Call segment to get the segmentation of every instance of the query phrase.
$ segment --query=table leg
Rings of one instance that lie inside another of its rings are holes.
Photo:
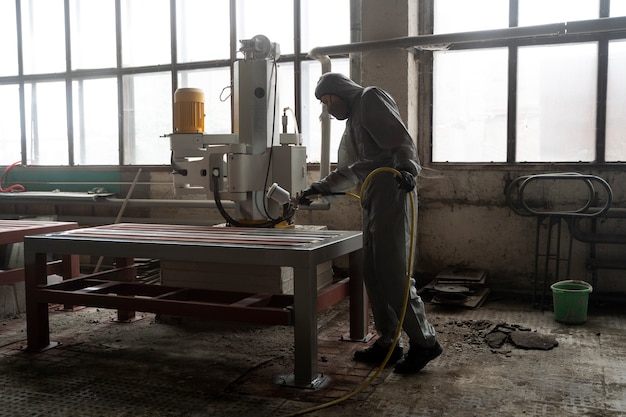
[[[135,311],[123,310],[118,310],[117,315],[118,315],[117,320],[119,322],[127,322],[134,321],[136,316]],[[132,268],[125,271],[122,275],[118,275],[120,281],[127,282],[134,282],[136,279],[136,268]],[[118,268],[123,268],[134,264],[134,258],[115,258],[115,266]]]
[[[61,265],[62,271],[61,273],[64,280],[74,278],[80,276],[80,257],[77,255],[62,255],[62,261]],[[73,310],[74,306],[65,304],[64,307],[65,310]]]
[[[318,378],[317,371],[317,275],[316,264],[309,268],[294,268],[294,314],[295,364],[294,385],[301,387],[313,387]]]
[[[350,330],[349,339],[352,341],[363,341],[367,342],[371,339],[372,335],[367,333],[368,328],[367,321],[367,311],[368,307],[363,276],[363,270],[362,249],[349,254],[350,294]]]
[[[48,311],[48,303],[39,301],[36,292],[38,286],[47,284],[47,255],[43,253],[24,252],[25,278],[26,310],[27,332],[27,350],[32,351],[42,351],[50,346],[49,324]]]

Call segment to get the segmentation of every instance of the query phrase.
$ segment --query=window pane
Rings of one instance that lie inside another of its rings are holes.
[[[507,49],[492,49],[488,50],[445,52],[434,53],[433,87],[434,91],[433,102],[433,162],[506,162],[507,128]]]
[[[51,82],[47,83],[41,83],[25,84],[26,120],[27,154],[27,163],[35,165],[65,165],[69,164],[68,157],[66,96],[65,82]]]
[[[130,75],[123,77],[124,101],[124,140],[126,151],[124,163],[133,165],[138,164],[170,164],[170,150],[169,137],[163,136],[173,131],[172,118],[173,99],[171,88],[171,73],[156,73],[150,74]]]
[[[21,160],[21,146],[20,117],[19,94],[19,85],[0,85],[0,164],[4,165],[8,165]]]
[[[282,63],[278,65],[278,99],[279,101],[276,110],[278,113],[278,126],[276,126],[276,131],[280,133],[283,131],[281,117],[285,113],[288,119],[287,133],[296,133],[295,116],[295,104],[294,81],[294,67],[293,63]]]
[[[301,46],[302,52],[307,52],[316,47],[333,45],[346,44],[350,43],[350,4],[349,0],[303,0],[301,6]],[[331,30],[320,30],[322,21],[325,28],[334,28]]]
[[[293,39],[294,39],[293,28],[293,0],[267,0],[263,1],[253,0],[237,0],[237,17],[238,21],[237,34],[237,40],[250,39],[257,35],[265,35],[272,43],[279,43],[281,54],[293,54],[294,50]],[[237,50],[241,45],[236,45]]]
[[[116,66],[116,43],[115,20],[115,0],[91,0],[87,2],[80,0],[73,0],[70,4],[70,13],[72,45],[72,69],[111,68]]]
[[[64,71],[66,67],[65,56],[65,48],[64,5],[63,0],[31,0],[22,2],[23,57],[25,73],[48,73]]]
[[[518,68],[517,161],[566,162],[593,161],[595,157],[596,80],[597,76],[597,46],[595,43],[536,47],[524,47],[519,49]]]
[[[179,72],[178,83],[180,88],[199,88],[203,90],[205,97],[205,132],[214,134],[221,133],[231,133],[231,102],[230,71],[228,67],[222,68]]]
[[[508,1],[498,0],[475,0],[471,1],[463,0],[436,0],[434,3],[434,33],[449,33],[504,28],[509,26],[509,18]]]
[[[122,31],[122,61],[124,67],[162,64],[169,63],[171,59],[170,34],[169,0],[121,0]]]
[[[11,1],[2,1],[0,4],[0,39],[3,39],[0,43],[0,56],[4,57],[0,62],[0,76],[11,75],[18,75],[17,46],[17,38],[15,2]]]
[[[626,116],[626,80],[623,75],[626,73],[626,41],[614,41],[609,43],[608,74],[607,109],[606,138],[606,161],[626,161]]]
[[[230,12],[228,0],[213,0],[209,2],[205,0],[187,0],[176,2],[177,12],[177,62],[192,62],[222,59],[230,59],[230,39],[229,35],[230,27]]]
[[[314,92],[316,86],[319,78],[322,75],[320,63],[316,61],[304,61],[302,64],[302,93],[301,97],[302,113],[301,128],[303,144],[307,147],[307,162],[320,162],[321,154],[321,127],[320,118],[322,111],[322,106],[319,100],[315,97]],[[345,126],[345,121],[339,121],[332,118],[331,126],[330,161],[337,162],[337,153],[339,145]],[[333,59],[332,64],[332,71],[342,73],[349,76],[349,63],[348,59]]]
[[[98,80],[81,80],[73,82],[74,108],[74,131],[75,163],[81,165],[117,165],[119,160],[117,83],[116,79],[100,79]]]
[[[523,26],[581,20],[594,19],[599,17],[599,0],[519,0],[519,25]]]
[[[626,0],[611,0],[610,7],[610,16],[612,17],[625,16],[626,14]]]

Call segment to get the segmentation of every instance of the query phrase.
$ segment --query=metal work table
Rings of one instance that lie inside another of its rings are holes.
[[[366,339],[366,305],[360,265],[362,242],[361,231],[317,231],[172,225],[125,223],[25,237],[25,255],[28,351],[39,351],[55,345],[50,342],[48,312],[48,303],[89,306],[118,309],[118,317],[130,317],[137,311],[266,323],[294,325],[295,369],[293,377],[288,377],[288,384],[301,387],[316,387],[324,377],[317,374],[317,312],[350,294],[350,340]],[[211,262],[257,265],[289,266],[294,268],[294,295],[250,294],[170,287],[135,282],[134,258],[148,258],[195,262]],[[68,256],[89,255],[113,257],[116,262],[116,269],[79,277],[76,272],[59,284],[46,285],[45,257],[50,253]],[[350,278],[317,292],[317,265],[344,255],[350,255]]]
[[[0,245],[5,245],[23,242],[25,236],[62,231],[78,228],[78,224],[74,222],[40,221],[29,220],[0,220]],[[4,271],[0,271],[0,285],[8,285],[24,281],[24,268],[15,268]],[[57,263],[52,263],[51,268]]]

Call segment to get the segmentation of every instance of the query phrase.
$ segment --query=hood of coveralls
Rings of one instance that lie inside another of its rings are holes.
[[[325,73],[319,78],[315,91],[315,95],[318,100],[323,96],[327,94],[333,94],[345,100],[349,103],[351,103],[355,97],[361,94],[364,89],[362,86],[356,83],[346,76],[339,73]]]
[[[416,175],[421,171],[418,160],[414,143],[403,122],[396,104],[392,97],[384,91],[375,87],[364,88],[343,74],[337,73],[326,73],[320,77],[315,90],[315,95],[318,99],[327,94],[334,94],[345,100],[349,104],[350,119],[353,126],[360,126],[364,129],[351,130],[351,135],[357,135],[352,142],[346,143],[343,139],[340,143],[338,161],[341,166],[344,160],[349,166],[366,166],[360,176],[361,182],[373,168],[368,163],[374,164],[374,168],[380,166],[391,165]],[[361,144],[361,152],[368,157],[358,156],[358,150],[349,146],[354,142]]]

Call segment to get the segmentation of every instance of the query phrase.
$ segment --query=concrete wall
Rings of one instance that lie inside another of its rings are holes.
[[[438,178],[421,178],[420,183],[421,206],[418,237],[419,247],[419,270],[433,272],[444,266],[461,264],[488,269],[492,286],[514,290],[530,290],[534,274],[534,268],[537,218],[517,215],[507,206],[505,198],[505,186],[513,179],[523,175],[562,171],[555,167],[551,169],[536,169],[530,168],[513,171],[494,168],[466,169],[440,169]],[[528,195],[530,201],[545,201],[546,210],[553,210],[549,205],[558,204],[565,209],[575,209],[584,206],[588,193],[580,187],[581,183],[560,182],[547,182],[536,190],[538,196]],[[567,278],[565,262],[560,265],[560,279],[579,279],[591,281],[591,273],[585,267],[589,249],[588,243],[574,241],[571,259],[571,274]],[[626,286],[620,271],[599,271],[598,291],[626,291]],[[615,206],[624,200],[624,174],[615,172],[587,172],[577,166],[579,172],[597,175],[609,181],[614,191]],[[623,246],[598,246],[598,257],[605,259],[616,259],[615,250],[623,250]],[[540,229],[540,253],[546,253],[547,220]],[[612,232],[625,235],[619,221],[605,221],[613,223]],[[564,225],[561,242],[565,245],[568,241],[569,234]],[[554,261],[548,270],[555,271]],[[599,197],[604,200],[602,191],[598,190]],[[557,250],[553,245],[552,254]]]
[[[564,172],[556,167],[550,169],[530,167],[513,171],[509,168],[488,167],[464,168],[427,165],[418,181],[419,192],[417,246],[415,275],[422,284],[444,269],[458,266],[484,269],[488,271],[488,284],[492,288],[528,293],[532,292],[535,269],[535,253],[537,218],[517,215],[507,204],[504,191],[511,180],[523,175]],[[576,209],[586,204],[588,193],[580,185],[560,182],[548,182],[536,190],[528,187],[529,202],[538,203],[548,211],[554,203],[565,209]],[[360,225],[360,208],[356,202],[346,197],[333,202],[329,211],[302,212],[298,216],[296,221],[310,224],[324,224],[333,229],[358,229]],[[588,243],[573,240],[570,276],[566,277],[566,263],[561,261],[559,279],[579,279],[591,282],[592,276],[586,265],[590,247]],[[619,171],[588,171],[579,166],[577,172],[599,176],[608,181],[612,188],[614,199],[612,207],[620,207],[626,196],[626,173]],[[623,270],[599,270],[596,292],[626,292],[626,281]],[[626,237],[626,219],[602,219],[598,225],[600,231]],[[607,260],[624,260],[624,245],[604,245],[597,245],[597,258]],[[540,227],[540,254],[545,253],[548,221]],[[565,248],[569,238],[568,227],[563,222],[561,240],[563,258],[567,255]],[[598,189],[601,204],[605,202],[604,194]],[[582,228],[589,230],[588,220],[583,220]],[[550,262],[549,272],[555,271],[555,262]],[[545,258],[540,256],[541,273]],[[557,241],[555,233],[551,242]],[[553,244],[551,253],[557,251]]]

